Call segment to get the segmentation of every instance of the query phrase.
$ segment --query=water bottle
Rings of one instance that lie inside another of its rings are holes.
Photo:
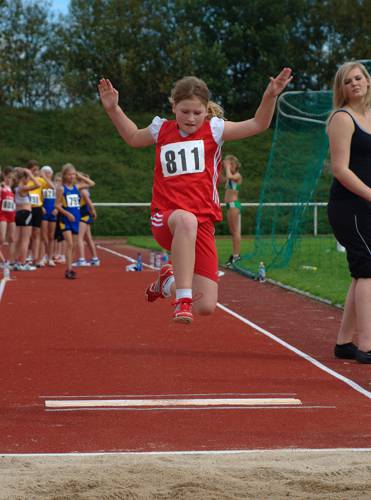
[[[161,255],[160,253],[156,253],[155,260],[155,268],[159,269],[161,266]]]
[[[5,280],[9,280],[10,278],[10,267],[8,262],[5,262],[3,266],[3,277]]]
[[[168,255],[166,251],[164,251],[161,256],[161,267],[162,267],[167,264],[169,259]]]
[[[261,283],[265,282],[266,278],[266,272],[264,262],[260,262],[258,272],[258,281]]]
[[[141,253],[139,253],[137,254],[136,271],[142,271],[142,257]]]
[[[149,261],[151,267],[155,267],[155,253],[152,249],[150,252]]]

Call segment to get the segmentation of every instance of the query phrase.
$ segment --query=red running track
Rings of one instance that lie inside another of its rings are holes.
[[[125,273],[123,259],[101,251],[103,266],[97,269],[82,269],[76,281],[65,281],[61,267],[16,275],[17,279],[7,284],[0,307],[0,334],[2,361],[0,368],[1,394],[0,417],[0,453],[37,453],[141,451],[274,449],[295,447],[308,448],[371,447],[371,400],[335,378],[220,309],[211,318],[198,318],[192,326],[175,325],[169,320],[172,309],[167,301],[147,305],[142,298],[145,285],[155,276],[153,272]],[[47,397],[151,396],[151,395],[217,395],[235,394],[294,395],[303,401],[301,408],[273,408],[181,410],[123,410],[45,411],[44,402]],[[229,278],[225,276],[226,289]]]

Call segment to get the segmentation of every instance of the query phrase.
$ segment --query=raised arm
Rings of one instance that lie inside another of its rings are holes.
[[[232,174],[230,165],[228,161],[227,161],[224,162],[225,166],[225,173],[226,179],[231,180],[237,182],[239,182],[241,178],[241,174],[237,172],[238,173]]]
[[[240,122],[234,122],[226,121],[225,124],[223,136],[223,141],[236,140],[259,134],[269,128],[273,116],[278,95],[280,94],[292,79],[290,68],[284,68],[276,78],[270,78],[270,82],[267,87],[264,93],[260,104],[253,118],[251,119]]]
[[[51,179],[48,178],[46,174],[42,171],[40,171],[40,178],[41,176],[46,183],[47,185],[50,189],[55,189],[55,186]]]
[[[77,172],[77,179],[78,183],[77,184],[77,188],[80,190],[86,188],[90,188],[95,186],[95,182],[91,179],[80,172]]]
[[[137,148],[147,147],[155,143],[148,127],[143,129],[138,129],[137,125],[124,113],[118,103],[118,92],[112,85],[109,79],[101,79],[98,86],[99,93],[102,104],[106,112],[112,121],[120,135],[128,145]]]
[[[33,175],[29,170],[25,169],[26,172],[29,179],[32,183],[33,184],[27,185],[29,186],[25,185],[20,189],[21,194],[26,193],[27,193],[41,187],[41,185],[40,183]]]
[[[354,131],[354,125],[350,116],[347,113],[341,112],[335,114],[331,120],[328,129],[328,134],[330,143],[330,147],[332,170],[334,177],[346,188],[355,194],[371,202],[371,188],[366,185],[349,167],[351,142]]]

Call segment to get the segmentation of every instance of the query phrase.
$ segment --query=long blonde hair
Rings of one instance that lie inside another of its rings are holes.
[[[351,61],[343,64],[339,67],[337,71],[334,79],[333,88],[333,112],[341,108],[347,104],[347,102],[344,91],[344,83],[347,76],[352,69],[358,68],[363,74],[369,83],[368,89],[366,94],[364,98],[364,103],[366,108],[371,108],[371,78],[368,72],[366,67],[360,62],[356,61]]]

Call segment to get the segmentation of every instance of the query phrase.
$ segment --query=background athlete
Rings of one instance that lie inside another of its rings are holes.
[[[232,237],[232,254],[226,264],[227,266],[231,266],[240,259],[241,231],[241,204],[239,200],[239,192],[242,181],[242,176],[240,173],[240,162],[236,156],[231,155],[227,155],[223,161],[223,165],[225,181],[225,193],[224,200],[226,204],[227,212],[227,220],[230,233]]]

